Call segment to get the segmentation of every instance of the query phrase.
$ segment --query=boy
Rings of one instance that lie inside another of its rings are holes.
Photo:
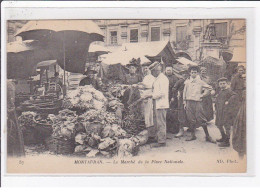
[[[195,132],[196,127],[201,126],[204,130],[206,137],[206,141],[210,142],[211,143],[215,143],[215,141],[210,137],[207,126],[207,120],[204,114],[203,108],[202,105],[202,99],[208,92],[208,90],[212,90],[212,87],[202,80],[201,79],[198,75],[199,71],[199,67],[197,66],[190,66],[189,68],[190,78],[185,81],[184,84],[185,84],[183,94],[183,100],[184,108],[186,112],[187,119],[191,133],[191,137],[186,139],[186,141],[192,141],[196,139]]]
[[[218,84],[220,88],[220,90],[217,95],[216,98],[215,106],[216,112],[216,118],[215,125],[219,128],[222,138],[217,140],[217,142],[220,142],[219,147],[229,147],[230,145],[230,133],[231,127],[233,124],[234,118],[236,114],[234,110],[236,108],[235,106],[236,102],[237,94],[227,87],[227,78],[223,77],[219,79],[218,80]]]

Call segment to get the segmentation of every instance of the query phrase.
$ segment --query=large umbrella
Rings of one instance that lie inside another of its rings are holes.
[[[51,53],[47,50],[41,48],[41,47],[37,46],[37,41],[23,41],[17,42],[19,41],[15,42],[12,42],[7,44],[7,78],[10,79],[25,79],[31,76],[37,75],[36,74],[36,64],[42,61],[53,59],[53,57]]]
[[[16,36],[21,36],[25,40],[38,40],[43,48],[50,50],[56,58],[59,65],[65,70],[70,72],[79,73],[83,73],[85,69],[86,60],[89,47],[90,43],[96,41],[103,41],[103,34],[97,24],[90,20],[39,20],[35,21],[30,21],[17,32]]]

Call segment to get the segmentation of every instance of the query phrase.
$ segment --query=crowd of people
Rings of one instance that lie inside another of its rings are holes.
[[[246,147],[245,140],[246,136],[245,127],[246,120],[245,109],[245,93],[246,89],[245,74],[245,68],[239,65],[237,69],[237,74],[233,76],[231,82],[225,77],[220,77],[216,83],[212,82],[207,74],[207,70],[205,67],[193,66],[191,65],[187,71],[183,71],[180,75],[174,74],[172,66],[166,66],[164,72],[162,63],[156,62],[151,65],[145,64],[142,67],[143,78],[142,79],[136,71],[138,67],[135,63],[128,65],[129,73],[125,78],[124,83],[132,85],[134,87],[138,87],[141,92],[141,97],[143,101],[143,110],[146,127],[149,133],[149,138],[148,142],[154,147],[161,147],[166,146],[167,132],[171,132],[176,133],[174,137],[179,138],[183,137],[185,127],[190,132],[190,136],[187,137],[186,141],[192,141],[196,140],[196,128],[202,127],[204,131],[206,141],[212,143],[218,143],[218,147],[230,147],[231,130],[233,126],[233,147],[240,155],[244,155],[246,151]],[[221,133],[221,138],[214,140],[211,136],[208,129],[208,123],[214,119],[215,114],[215,124]]]
[[[172,66],[165,66],[157,61],[156,63],[142,65],[142,72],[143,76],[137,73],[138,65],[134,63],[128,64],[129,73],[125,77],[123,83],[139,89],[140,93],[145,125],[149,135],[148,143],[152,143],[152,147],[162,147],[166,146],[167,132],[175,133],[175,138],[183,138],[186,128],[189,133],[185,141],[193,141],[197,139],[196,134],[196,129],[202,127],[205,134],[205,141],[212,143],[218,143],[218,147],[230,147],[231,141],[234,149],[243,157],[246,153],[246,101],[245,97],[246,92],[245,69],[242,65],[237,67],[237,74],[233,76],[231,82],[225,77],[221,77],[214,83],[207,74],[207,68],[191,65],[187,70],[175,75]],[[14,89],[11,83],[7,81],[8,85],[8,130],[15,130],[18,126],[14,104]],[[8,153],[16,152],[24,155],[24,147],[21,138],[21,134],[9,132],[8,141]],[[85,73],[86,77],[80,81],[79,86],[91,85],[100,91],[102,85],[102,81],[94,76],[98,72],[90,66]],[[208,129],[208,123],[215,119],[215,124],[221,134],[221,138],[214,140],[211,136]],[[17,144],[12,141],[18,141],[21,142]],[[232,142],[230,139],[233,130]],[[12,135],[16,134],[16,138]],[[21,145],[13,147],[13,145]]]

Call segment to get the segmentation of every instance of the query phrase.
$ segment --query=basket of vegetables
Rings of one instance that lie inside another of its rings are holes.
[[[56,154],[70,154],[74,152],[75,144],[75,130],[77,122],[77,116],[75,111],[70,111],[72,110],[64,109],[66,110],[59,111],[59,115],[50,115],[47,117],[51,120],[52,124],[53,131],[51,136],[50,137],[46,139],[45,143],[48,150],[55,153]]]
[[[46,146],[48,150],[56,154],[67,155],[67,154],[71,154],[73,153],[75,148],[75,144],[73,139],[59,137],[51,136],[45,140]]]
[[[36,115],[34,118],[35,128],[36,133],[36,137],[35,137],[39,143],[44,143],[45,139],[51,136],[53,131],[51,120],[47,117],[48,118],[45,118],[40,115]]]
[[[18,118],[19,123],[22,131],[24,140],[24,144],[27,145],[37,144],[38,142],[36,136],[37,136],[36,134],[34,118],[36,115],[36,113],[35,112],[27,111],[28,112],[23,112]]]
[[[47,118],[45,118],[38,114],[34,112],[28,112],[23,112],[19,118],[18,118],[23,134],[24,139],[24,143],[25,145],[38,144],[43,144],[45,139],[51,135],[52,133],[52,128],[51,121]]]

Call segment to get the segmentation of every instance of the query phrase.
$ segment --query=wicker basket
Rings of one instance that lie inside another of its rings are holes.
[[[34,127],[30,126],[31,127],[26,126],[22,126],[21,128],[22,130],[24,142],[24,145],[29,145],[40,144],[41,142],[40,143],[36,137],[37,135],[36,136],[36,131]]]
[[[35,132],[36,130],[35,138],[36,138],[38,142],[43,143],[44,143],[45,139],[51,136],[53,131],[52,125],[48,124],[45,124],[39,123],[35,121]]]
[[[74,152],[75,147],[75,143],[73,139],[72,140],[68,139],[68,140],[62,138],[56,137],[50,136],[52,137],[47,138],[45,142],[48,150],[55,153],[56,154],[60,154],[64,155],[71,154]]]

